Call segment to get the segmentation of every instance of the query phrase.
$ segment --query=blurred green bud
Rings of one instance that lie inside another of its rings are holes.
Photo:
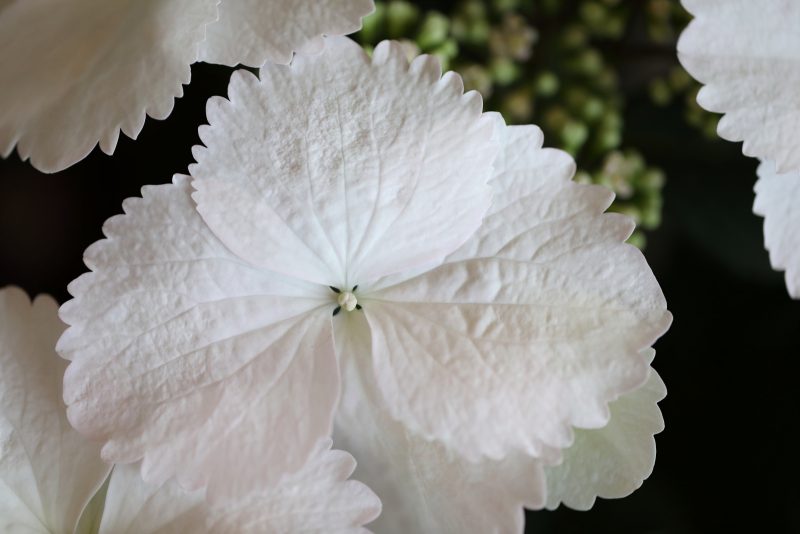
[[[499,12],[507,12],[516,10],[520,8],[521,4],[520,0],[493,0],[492,4],[495,10]]]
[[[617,90],[618,80],[616,72],[611,67],[604,67],[601,71],[594,79],[595,85],[600,89],[610,92],[616,92]]]
[[[474,20],[471,24],[468,30],[467,39],[472,45],[481,45],[487,43],[491,32],[491,26],[487,20]]]
[[[486,68],[478,64],[472,64],[458,69],[464,81],[465,90],[476,90],[481,93],[484,99],[488,99],[491,95],[493,91],[493,82],[491,74]]]
[[[438,12],[432,11],[427,13],[421,25],[416,41],[421,49],[427,51],[431,50],[443,44],[447,38],[450,26],[450,21],[446,16]]]
[[[550,97],[556,94],[559,90],[559,79],[555,74],[549,71],[542,71],[536,78],[534,82],[534,87],[537,95],[543,97]]]
[[[668,20],[672,11],[672,6],[670,0],[649,0],[647,6],[647,15],[658,20]]]
[[[655,229],[661,224],[662,206],[663,203],[660,191],[655,192],[649,192],[645,193],[640,202],[641,210],[641,224],[644,229]]]
[[[648,191],[660,191],[665,183],[665,174],[659,169],[653,168],[649,168],[643,173],[641,173],[637,179],[637,186],[642,189]]]
[[[387,28],[388,36],[393,39],[397,39],[408,35],[413,27],[417,24],[419,17],[419,8],[405,0],[391,0],[387,5],[386,10]]]
[[[548,108],[545,112],[543,118],[543,126],[547,129],[553,132],[558,132],[562,130],[569,119],[569,116],[565,110],[559,105],[555,105]]]
[[[646,241],[647,243],[646,237],[643,232],[639,230],[635,230],[626,242],[642,250],[646,247]]]
[[[651,81],[649,85],[648,90],[651,99],[657,106],[666,106],[672,101],[672,92],[667,81],[662,78],[656,78]]]
[[[533,46],[538,36],[536,30],[528,25],[524,18],[516,14],[506,14],[501,25],[495,28],[491,29],[489,37],[489,44],[492,54],[499,57],[510,58],[519,61],[527,61],[531,56]]]
[[[501,105],[501,112],[507,119],[514,123],[525,123],[530,121],[534,111],[534,101],[531,92],[528,88],[520,88],[505,96]]]
[[[467,0],[461,4],[461,10],[468,18],[473,20],[484,19],[486,18],[486,6],[483,0]]]
[[[583,1],[579,9],[580,19],[591,28],[599,27],[606,21],[607,15],[607,8],[601,2],[593,1]]]
[[[621,38],[625,31],[627,21],[626,18],[621,15],[613,15],[608,17],[602,26],[602,30],[598,33],[603,36],[609,38],[617,39]]]
[[[490,66],[492,76],[495,82],[500,85],[509,85],[513,82],[518,79],[520,72],[518,65],[510,59],[496,58],[491,61]]]
[[[458,55],[459,48],[457,43],[454,38],[450,38],[437,47],[430,51],[430,53],[436,56],[440,61],[443,72],[449,70],[451,61]]]
[[[615,202],[609,209],[608,211],[613,212],[620,213],[627,216],[632,218],[638,226],[641,222],[641,210],[636,206],[630,203],[626,202]]]
[[[600,119],[603,115],[605,110],[605,106],[603,102],[600,98],[593,96],[589,96],[585,101],[580,111],[582,118],[588,122],[593,123]]]
[[[386,20],[386,6],[382,3],[376,2],[374,12],[363,19],[363,23],[360,35],[363,41],[369,43],[376,43],[381,40]]]
[[[602,56],[596,49],[588,48],[580,53],[576,60],[573,63],[573,67],[575,71],[588,77],[598,76],[604,68],[604,64]]]
[[[574,155],[577,153],[586,141],[589,135],[589,129],[585,124],[576,120],[568,120],[561,129],[560,136],[565,150]]]
[[[594,183],[591,174],[583,170],[579,170],[575,175],[573,180],[577,183],[584,184],[590,184]]]
[[[670,70],[668,77],[669,84],[671,89],[677,92],[686,90],[692,84],[692,79],[686,71],[680,66],[676,66]]]
[[[576,49],[585,46],[588,42],[588,35],[584,27],[576,23],[565,28],[561,36],[562,45],[568,49]]]

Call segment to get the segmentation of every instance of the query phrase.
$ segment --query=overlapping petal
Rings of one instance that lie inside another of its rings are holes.
[[[65,408],[61,399],[61,379],[66,363],[55,354],[55,343],[65,326],[57,317],[57,303],[49,297],[41,296],[31,302],[21,290],[14,288],[0,289],[0,532],[72,532],[77,524],[82,511],[109,472],[110,466],[100,460],[99,447],[89,442],[72,429],[65,416]]]
[[[21,158],[30,158],[33,167],[46,172],[59,171],[84,158],[98,143],[104,152],[113,154],[120,132],[136,139],[148,115],[157,119],[166,118],[172,110],[175,98],[182,96],[182,85],[190,81],[190,64],[196,60],[206,25],[217,18],[217,0],[76,0],[68,2],[53,0],[13,0],[0,5],[0,155],[7,156],[16,145]]]
[[[204,490],[186,491],[173,481],[169,481],[163,484],[147,484],[142,480],[138,464],[115,466],[110,478],[98,531],[99,534],[173,534],[193,532],[210,532],[206,527],[208,512],[204,497]]]
[[[136,139],[147,116],[162,120],[170,114],[175,98],[182,96],[182,85],[190,82],[190,65],[197,60],[230,65],[245,64],[258,67],[267,61],[289,62],[294,51],[317,52],[323,45],[322,35],[343,34],[358,30],[361,18],[373,9],[373,0],[121,0],[111,2],[99,0],[11,0],[0,6],[0,155],[7,156],[15,146],[23,159],[30,159],[33,166],[44,172],[57,172],[83,159],[98,143],[103,152],[113,153],[121,132]]]
[[[143,198],[124,202],[126,214],[111,218],[104,227],[106,238],[87,249],[84,260],[92,270],[69,285],[74,298],[62,307],[61,316],[71,326],[59,340],[58,351],[72,362],[65,375],[65,396],[71,423],[84,434],[105,442],[102,455],[109,461],[128,463],[144,457],[142,471],[146,480],[160,484],[176,472],[183,487],[195,488],[209,481],[209,497],[244,494],[267,479],[301,468],[321,437],[329,435],[338,391],[338,373],[331,333],[328,290],[257,269],[231,253],[202,222],[191,199],[188,177],[176,176],[174,184],[143,188]]]
[[[723,138],[733,141],[744,141],[743,152],[747,155],[777,162],[779,172],[800,169],[800,90],[800,32],[796,31],[800,23],[800,3],[790,0],[684,0],[683,4],[695,17],[681,36],[678,46],[680,60],[689,72],[705,86],[698,95],[698,104],[711,111],[725,113],[719,124],[718,131]]]
[[[651,473],[655,462],[656,450],[654,435],[664,430],[664,422],[657,404],[666,394],[666,388],[657,373],[651,367],[649,378],[645,384],[632,392],[626,394],[610,404],[611,418],[608,425],[600,429],[578,429],[575,433],[575,441],[565,452],[563,461],[560,465],[546,468],[547,486],[547,508],[554,509],[561,503],[578,510],[587,510],[592,507],[597,497],[608,498],[622,498],[636,490]],[[651,349],[647,359],[651,360],[654,353]]]
[[[608,403],[645,382],[649,367],[639,354],[666,330],[671,320],[661,291],[639,250],[624,243],[632,229],[632,222],[618,214],[603,214],[613,195],[603,188],[576,184],[570,180],[575,165],[565,153],[541,149],[542,133],[534,127],[511,127],[506,131],[504,153],[496,166],[494,203],[477,233],[438,268],[402,282],[372,290],[361,302],[371,328],[375,378],[392,415],[416,434],[439,441],[473,461],[485,457],[500,459],[517,450],[551,461],[558,460],[558,449],[572,444],[572,427],[600,428],[609,421]]]
[[[755,187],[756,197],[753,209],[755,213],[764,217],[764,232],[766,248],[769,250],[771,263],[774,269],[785,271],[786,285],[791,296],[796,299],[800,299],[800,173],[796,171],[780,174],[776,173],[774,164],[764,161],[758,168],[759,179]]]
[[[544,505],[544,474],[540,463],[533,458],[513,455],[501,461],[470,462],[448,450],[442,444],[424,440],[393,419],[374,381],[371,365],[372,351],[369,328],[363,316],[350,314],[337,321],[335,334],[342,372],[342,398],[336,420],[334,439],[336,443],[355,454],[358,459],[357,477],[367,483],[382,498],[384,510],[374,525],[375,532],[388,533],[425,532],[492,533],[522,533],[524,525],[523,506],[538,508]]]
[[[261,80],[244,71],[233,74],[228,99],[211,99],[207,111],[210,126],[201,128],[200,135],[206,147],[195,147],[196,164],[191,167],[199,210],[206,222],[231,250],[254,264],[325,285],[350,286],[394,272],[436,262],[465,242],[478,227],[490,201],[489,180],[496,147],[492,140],[493,121],[481,113],[481,98],[474,92],[464,94],[461,79],[450,73],[441,78],[438,63],[428,55],[417,58],[410,66],[397,43],[381,43],[370,60],[359,46],[345,38],[329,38],[324,53],[311,57],[299,57],[289,66],[269,65],[261,70]]]
[[[261,533],[272,533],[276,534],[294,532],[313,533],[367,533],[362,526],[376,518],[381,510],[381,502],[369,488],[360,482],[348,479],[355,467],[355,461],[351,455],[341,450],[330,450],[331,440],[323,440],[302,470],[284,476],[276,483],[259,488],[242,498],[226,500],[212,507],[209,513],[209,531],[222,534]]]
[[[361,19],[374,9],[373,0],[224,0],[220,6],[220,19],[208,27],[206,40],[201,44],[200,61],[234,66],[240,64],[258,68],[268,61],[283,64],[289,63],[295,50],[313,51],[321,49],[323,45],[323,35],[345,35],[361,28]]]

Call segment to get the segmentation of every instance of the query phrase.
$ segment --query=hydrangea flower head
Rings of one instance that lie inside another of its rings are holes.
[[[61,354],[72,361],[64,382],[70,420],[81,432],[104,442],[103,455],[111,461],[130,462],[143,458],[143,476],[158,481],[175,474],[187,488],[208,484],[209,496],[242,492],[255,483],[253,472],[279,475],[302,467],[317,441],[335,431],[334,440],[354,446],[365,476],[414,454],[431,458],[431,487],[453,488],[458,472],[484,480],[487,465],[512,477],[526,461],[533,478],[508,489],[510,507],[545,505],[541,465],[556,465],[574,439],[573,427],[602,428],[609,422],[609,402],[644,385],[651,371],[644,352],[671,322],[662,293],[639,251],[625,243],[633,224],[621,215],[603,214],[614,195],[602,188],[573,184],[574,162],[563,152],[541,149],[542,135],[536,127],[507,127],[493,114],[484,114],[478,93],[465,93],[459,76],[441,73],[436,60],[423,55],[409,64],[399,44],[381,43],[370,58],[348,38],[330,38],[322,55],[296,58],[290,66],[265,65],[258,77],[244,71],[233,74],[227,99],[212,98],[190,176],[176,176],[172,184],[145,188],[142,198],[125,201],[125,214],[107,221],[106,238],[86,250],[90,272],[70,284],[74,299],[62,307],[62,318],[71,325],[58,344]],[[408,504],[413,490],[399,474],[389,488]],[[410,441],[380,440],[399,433]]]
[[[321,48],[323,34],[345,34],[359,29],[361,18],[373,10],[373,0],[71,0],[11,0],[0,4],[0,155],[7,156],[16,145],[21,158],[30,158],[33,167],[46,172],[59,171],[83,159],[97,144],[108,154],[113,153],[121,131],[131,138],[137,138],[147,115],[160,120],[169,116],[176,97],[182,96],[182,85],[190,82],[190,65],[197,61],[258,67],[268,61],[288,63],[294,51],[315,52]]]
[[[744,0],[684,0],[683,4],[696,17],[681,36],[678,46],[680,61],[692,75],[705,85],[698,94],[698,103],[708,110],[725,114],[720,121],[718,131],[720,136],[731,141],[743,141],[743,153],[763,160],[756,192],[755,212],[765,217],[765,240],[774,269],[786,271],[786,280],[791,296],[800,299],[800,256],[797,245],[800,192],[797,182],[800,169],[800,39],[797,28],[800,23],[800,4],[789,0],[766,0],[755,2]]]
[[[99,447],[78,434],[68,423],[61,397],[61,380],[66,363],[55,354],[54,345],[65,326],[58,318],[56,301],[41,295],[32,304],[23,292],[15,288],[2,288],[0,292],[0,448],[0,531],[7,533],[84,533],[117,534],[121,532],[136,532],[144,534],[175,534],[187,532],[243,533],[284,532],[363,532],[362,525],[378,516],[380,504],[374,494],[360,482],[346,480],[355,467],[352,457],[341,451],[330,451],[330,441],[319,443],[306,467],[274,484],[264,485],[242,498],[221,500],[211,505],[206,503],[203,490],[187,492],[172,481],[160,485],[144,484],[135,465],[111,465],[101,461]]]

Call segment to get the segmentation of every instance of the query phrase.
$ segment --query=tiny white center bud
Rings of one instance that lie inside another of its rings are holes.
[[[354,310],[358,303],[356,296],[352,292],[346,291],[342,291],[338,296],[337,300],[339,305],[345,310],[349,312]]]

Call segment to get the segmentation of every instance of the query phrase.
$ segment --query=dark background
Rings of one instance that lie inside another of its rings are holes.
[[[667,384],[669,395],[661,404],[667,427],[657,439],[659,454],[655,472],[642,488],[626,499],[598,502],[590,512],[559,511],[528,513],[529,532],[741,532],[800,532],[798,446],[793,437],[798,411],[796,360],[800,353],[800,303],[789,299],[780,273],[771,272],[761,233],[762,220],[751,213],[756,162],[741,155],[740,145],[709,140],[682,122],[680,105],[658,109],[632,85],[625,114],[627,141],[634,140],[649,162],[667,171],[663,225],[649,235],[645,253],[662,286],[675,320],[669,332],[658,342],[655,366]],[[96,150],[86,160],[56,175],[42,175],[14,155],[0,162],[0,286],[15,284],[32,294],[50,293],[62,302],[67,299],[66,285],[83,272],[82,251],[101,236],[102,221],[120,212],[123,198],[138,195],[142,185],[168,182],[174,172],[186,172],[192,145],[198,143],[197,126],[205,121],[204,104],[209,95],[224,95],[231,69],[197,63],[193,68],[193,81],[167,121],[148,120],[138,142],[122,137],[113,159]],[[621,55],[622,69],[634,80],[642,65]]]

